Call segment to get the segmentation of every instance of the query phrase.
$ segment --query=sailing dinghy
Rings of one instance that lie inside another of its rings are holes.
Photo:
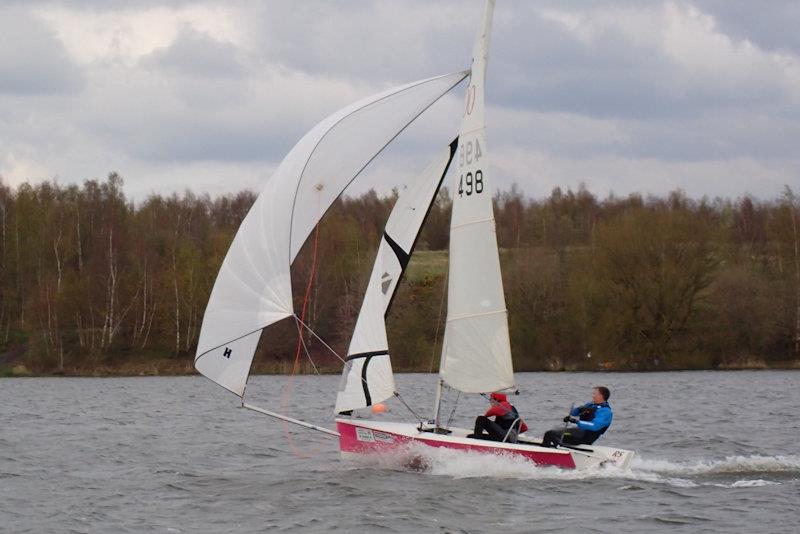
[[[540,440],[521,435],[515,439],[498,442],[467,438],[471,430],[449,427],[440,420],[441,397],[446,389],[475,394],[515,389],[507,319],[495,229],[485,127],[484,89],[494,0],[487,1],[474,46],[471,69],[402,85],[365,99],[340,110],[319,123],[294,146],[267,183],[241,225],[224,260],[210,296],[199,339],[195,363],[198,372],[240,397],[244,408],[338,437],[342,457],[401,453],[428,447],[507,455],[523,458],[539,465],[580,468],[611,463],[625,468],[634,456],[632,451],[601,446],[542,448]],[[252,360],[263,329],[283,319],[295,318],[299,333],[308,331],[317,336],[295,313],[289,269],[304,242],[337,197],[395,137],[424,111],[469,76],[460,135],[400,194],[388,219],[346,357],[340,389],[335,400],[335,431],[245,403],[245,390]],[[395,396],[407,406],[395,388],[384,321],[426,216],[450,168],[453,197],[450,242],[447,315],[433,417],[413,423],[388,422],[351,418],[351,413]]]

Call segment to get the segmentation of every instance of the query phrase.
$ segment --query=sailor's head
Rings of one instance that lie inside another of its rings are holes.
[[[596,386],[592,392],[592,401],[598,404],[608,400],[610,397],[610,391],[607,387],[603,386]]]
[[[507,402],[507,398],[506,394],[497,392],[493,392],[490,396],[491,400],[498,402]]]

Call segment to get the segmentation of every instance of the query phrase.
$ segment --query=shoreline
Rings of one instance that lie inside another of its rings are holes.
[[[175,361],[163,366],[150,364],[139,367],[127,365],[114,368],[103,366],[93,369],[73,368],[65,371],[45,372],[33,372],[22,363],[8,368],[0,368],[0,379],[5,378],[103,378],[196,376],[202,376],[191,366],[175,365]],[[740,371],[800,371],[800,360],[775,362],[747,362],[743,364],[731,364],[705,368],[681,367],[654,369],[590,369],[586,368],[517,370],[518,373],[643,373],[709,371],[731,372]],[[252,371],[253,376],[290,376],[294,373],[272,369],[261,369]],[[437,374],[422,370],[411,370],[401,369],[394,372],[400,374]],[[321,369],[318,375],[339,375],[342,371],[338,369]],[[310,370],[302,369],[294,375],[315,375]]]

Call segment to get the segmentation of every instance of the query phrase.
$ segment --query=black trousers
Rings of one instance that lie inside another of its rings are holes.
[[[475,421],[474,434],[477,436],[481,436],[485,430],[488,434],[489,438],[496,441],[502,441],[507,433],[507,430],[502,428],[500,425],[485,416],[478,416]]]
[[[593,436],[581,429],[576,427],[574,428],[567,428],[553,429],[546,432],[542,441],[542,445],[548,447],[554,447],[561,443],[573,445],[590,444],[594,441]]]

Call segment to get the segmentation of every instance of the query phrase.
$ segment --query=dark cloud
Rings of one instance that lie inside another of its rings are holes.
[[[594,24],[591,38],[586,38],[553,20],[543,17],[541,12],[528,8],[526,13],[501,19],[496,26],[492,70],[504,74],[493,78],[494,97],[503,105],[545,111],[564,111],[596,117],[616,117],[624,119],[660,119],[674,117],[689,117],[709,110],[762,108],[764,113],[782,112],[775,103],[789,104],[792,96],[778,66],[766,63],[752,66],[753,72],[713,72],[711,68],[693,70],[668,54],[660,38],[645,39],[622,31],[626,13],[620,12],[620,25]],[[582,23],[591,26],[594,18],[608,14],[595,3],[588,3],[594,10],[576,11],[583,16]],[[662,26],[649,29],[655,34],[666,31]],[[631,28],[642,22],[635,19],[627,23]],[[730,61],[730,57],[719,57],[720,62]],[[701,55],[708,50],[697,50]]]
[[[767,50],[800,52],[800,3],[796,0],[771,0],[764,2],[748,0],[694,0],[697,7],[713,16],[721,31],[738,39],[746,39]]]
[[[82,69],[69,58],[63,46],[56,38],[53,32],[45,26],[43,22],[20,7],[0,9],[0,93],[23,95],[33,94],[46,95],[80,92],[84,84],[84,75]]]

